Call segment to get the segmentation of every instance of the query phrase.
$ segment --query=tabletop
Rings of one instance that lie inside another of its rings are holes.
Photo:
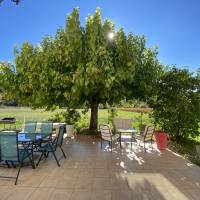
[[[50,136],[52,134],[50,133],[33,133],[19,132],[18,135],[18,141],[21,142],[35,142],[41,140]]]
[[[136,133],[139,132],[135,129],[117,129],[117,132],[124,133]]]

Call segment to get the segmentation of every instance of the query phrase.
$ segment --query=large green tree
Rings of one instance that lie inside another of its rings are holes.
[[[154,83],[155,77],[158,75],[161,68],[157,60],[157,51],[145,47],[145,37],[134,36],[131,32],[127,36],[122,28],[116,31],[113,23],[109,20],[103,21],[99,9],[97,9],[94,15],[87,18],[85,27],[81,27],[79,19],[79,14],[78,9],[74,9],[72,13],[67,16],[66,27],[58,29],[54,39],[50,36],[46,36],[40,44],[35,47],[27,42],[24,43],[20,49],[15,49],[16,77],[13,86],[15,89],[15,94],[21,103],[28,103],[34,107],[52,108],[65,106],[75,108],[85,106],[91,108],[90,130],[96,130],[98,123],[98,108],[99,104],[111,103],[119,102],[121,99],[137,97],[146,94],[150,94]]]

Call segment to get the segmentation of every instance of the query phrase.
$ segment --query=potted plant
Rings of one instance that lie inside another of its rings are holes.
[[[165,150],[167,148],[168,142],[168,133],[166,131],[162,130],[157,130],[155,133],[155,135],[157,147],[159,150]]]
[[[77,121],[79,121],[80,117],[81,117],[79,112],[74,109],[69,109],[69,108],[65,111],[64,111],[57,113],[53,116],[50,116],[52,117],[48,120],[55,122],[64,123],[66,124],[66,127],[67,137],[71,137],[75,135],[76,133],[76,131],[75,126],[74,126]]]
[[[159,109],[159,110],[156,108],[154,108],[153,114],[155,122],[154,122],[156,126],[155,136],[157,147],[160,150],[165,150],[167,148],[169,136],[168,130],[168,126],[167,121],[169,120],[165,117],[164,112],[164,111]]]

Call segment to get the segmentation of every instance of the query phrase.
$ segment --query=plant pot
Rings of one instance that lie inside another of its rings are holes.
[[[196,150],[198,158],[200,159],[200,145],[196,145]]]
[[[165,150],[167,148],[168,140],[168,134],[166,132],[162,131],[157,131],[155,135],[157,146],[158,149],[161,150]]]
[[[66,125],[66,129],[67,137],[71,137],[70,138],[74,136],[75,132],[75,130],[74,125]]]

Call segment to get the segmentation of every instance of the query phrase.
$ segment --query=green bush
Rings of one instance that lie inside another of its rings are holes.
[[[75,126],[78,132],[79,133],[83,133],[83,129],[84,130],[88,129],[89,125],[90,122],[88,117],[87,117],[85,113],[84,115],[82,115],[80,119],[75,123]]]
[[[81,117],[79,112],[77,110],[73,109],[67,109],[66,111],[60,112],[57,113],[49,118],[50,121],[57,122],[64,122],[68,124],[73,124],[73,125],[79,121]]]
[[[174,67],[169,71],[164,74],[158,81],[157,85],[155,87],[155,92],[156,98],[152,101],[150,103],[153,110],[153,115],[155,119],[155,123],[160,127],[169,133],[172,139],[179,141],[182,139],[188,138],[189,136],[196,137],[199,133],[198,129],[200,120],[200,99],[199,82],[197,78],[192,74],[190,74],[188,70],[184,69],[178,69]]]

